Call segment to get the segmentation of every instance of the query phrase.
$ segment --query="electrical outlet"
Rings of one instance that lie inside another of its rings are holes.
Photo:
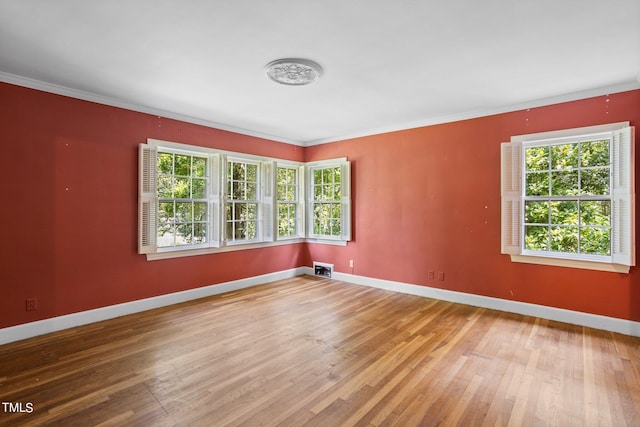
[[[27,298],[26,301],[26,311],[33,311],[37,309],[37,302],[38,304],[37,298]]]
[[[352,268],[354,267],[354,262],[352,258],[350,261],[349,259],[349,267]]]
[[[435,276],[435,272],[433,271],[428,271],[428,279],[433,280],[434,280]]]
[[[438,280],[440,281],[444,281],[444,272],[440,271],[438,273]]]

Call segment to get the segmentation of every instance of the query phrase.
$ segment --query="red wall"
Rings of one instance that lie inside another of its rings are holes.
[[[352,163],[353,240],[346,247],[309,244],[307,265],[314,260],[333,263],[337,271],[397,281],[626,319],[640,321],[640,272],[634,267],[629,274],[622,274],[513,263],[508,256],[500,254],[500,144],[515,135],[625,121],[640,127],[640,90],[629,92],[480,118],[377,135],[310,147],[305,150],[305,161],[346,156]],[[435,279],[428,279],[428,271],[435,271]],[[438,272],[444,272],[444,281],[438,280]],[[349,260],[355,260],[353,269],[349,267]]]
[[[0,247],[0,328],[139,299],[307,265],[314,260],[334,263],[337,271],[538,304],[640,321],[640,280],[636,267],[628,275],[511,263],[508,257],[500,254],[500,199],[499,144],[514,135],[621,121],[640,125],[640,90],[540,108],[303,148],[0,83],[0,141],[3,161],[0,169],[3,197],[0,219],[2,240]],[[347,156],[352,162],[353,240],[346,247],[311,244],[301,244],[148,262],[137,250],[137,145],[151,138],[300,161]],[[26,312],[25,299],[38,297],[38,310]],[[430,270],[444,272],[444,281],[428,279]],[[354,259],[354,269],[349,268],[349,259]]]
[[[0,83],[0,140],[2,159],[0,174],[2,189],[0,264],[0,328],[134,300],[302,266],[303,244],[148,262],[145,256],[137,254],[137,145],[151,138],[300,161],[304,153],[301,147],[246,136]],[[25,311],[25,299],[38,297],[37,311]]]

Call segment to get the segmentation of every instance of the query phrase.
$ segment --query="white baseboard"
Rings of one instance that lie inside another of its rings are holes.
[[[152,309],[223,293],[303,275],[315,275],[312,267],[300,267],[287,270],[159,296],[100,308],[0,329],[0,345],[44,334]],[[640,337],[640,322],[633,321],[526,303],[476,295],[405,283],[343,273],[334,271],[332,278],[349,283],[430,298],[536,317],[634,336]]]
[[[640,337],[640,322],[621,319],[569,310],[527,303],[483,296],[428,287],[343,273],[334,271],[331,279],[397,292],[430,298],[458,303],[541,318],[633,336]],[[314,275],[313,268],[306,267],[305,274]]]
[[[0,329],[0,345],[48,333],[122,316],[174,304],[272,282],[306,274],[305,266],[298,268],[212,285],[135,301],[80,312],[42,320]]]

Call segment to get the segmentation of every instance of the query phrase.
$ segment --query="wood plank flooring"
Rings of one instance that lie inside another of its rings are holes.
[[[32,412],[11,412],[4,402],[0,408],[0,425],[121,426],[352,426],[459,426],[640,426],[640,339],[551,321],[406,295],[330,280],[305,276],[119,318],[0,346],[0,401],[34,407]]]

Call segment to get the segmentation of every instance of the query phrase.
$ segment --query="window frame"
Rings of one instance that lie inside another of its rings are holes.
[[[304,200],[305,191],[304,186],[305,166],[298,163],[291,163],[283,161],[277,161],[275,165],[274,184],[275,188],[274,192],[275,214],[275,228],[274,233],[277,240],[287,240],[305,238],[305,198]],[[295,170],[296,173],[295,182],[294,200],[280,200],[278,197],[278,169]],[[281,220],[279,214],[279,206],[282,204],[294,205],[296,211],[294,219],[294,233],[286,236],[280,236],[278,222]]]
[[[148,260],[163,259],[265,247],[309,241],[320,243],[346,245],[346,241],[308,237],[306,216],[308,203],[306,181],[310,165],[333,164],[337,162],[342,165],[346,158],[306,163],[266,157],[153,139],[147,139],[146,144],[140,144],[139,153],[138,253],[145,254]],[[158,248],[158,235],[159,196],[157,191],[158,181],[158,166],[159,152],[172,152],[194,156],[207,157],[207,174],[208,180],[206,192],[208,214],[207,229],[207,241],[201,244]],[[257,188],[258,216],[257,220],[258,230],[255,239],[234,240],[227,237],[227,210],[228,196],[227,163],[232,161],[258,165]],[[278,215],[276,195],[276,176],[278,167],[297,169],[297,183],[296,234],[291,236],[278,236]]]
[[[320,242],[344,245],[351,240],[351,209],[350,186],[351,173],[350,170],[350,162],[345,158],[332,159],[307,163],[306,173],[307,189],[307,228],[306,235],[308,241]],[[340,206],[340,233],[336,235],[319,234],[314,232],[314,208],[315,204],[326,204],[327,200],[314,200],[314,182],[313,173],[317,170],[334,169],[339,167],[341,171],[341,180],[340,184],[341,192],[340,198],[330,202]]]
[[[629,126],[628,121],[610,124],[516,136],[512,137],[510,142],[501,144],[501,184],[502,206],[501,253],[510,255],[513,262],[519,262],[618,272],[628,272],[631,266],[635,266],[635,228],[634,147],[635,143],[634,128]],[[525,187],[525,147],[548,144],[557,144],[603,138],[611,138],[610,149],[609,197],[611,205],[610,228],[611,255],[575,254],[550,251],[546,252],[525,249],[525,203],[527,199]]]
[[[224,189],[224,205],[223,209],[224,215],[224,240],[226,245],[235,245],[261,242],[265,233],[265,217],[269,214],[263,205],[262,198],[262,194],[264,193],[262,172],[263,166],[260,161],[238,156],[226,156],[223,168],[225,172]],[[227,210],[230,206],[241,205],[256,205],[255,218],[247,218],[243,221],[235,219],[235,216],[231,221],[227,216]],[[241,238],[237,239],[229,233],[228,226],[230,222],[235,230],[235,224],[242,222],[246,222],[248,226],[250,222],[256,223],[255,238]],[[229,177],[229,167],[233,164],[242,164],[250,166],[255,166],[255,181],[249,181],[245,172],[244,180],[236,180],[233,176]],[[234,183],[240,183],[244,183],[245,198],[236,198],[232,197]],[[250,182],[255,185],[255,196],[253,199],[246,197],[247,188]],[[229,184],[232,187],[230,192]]]

